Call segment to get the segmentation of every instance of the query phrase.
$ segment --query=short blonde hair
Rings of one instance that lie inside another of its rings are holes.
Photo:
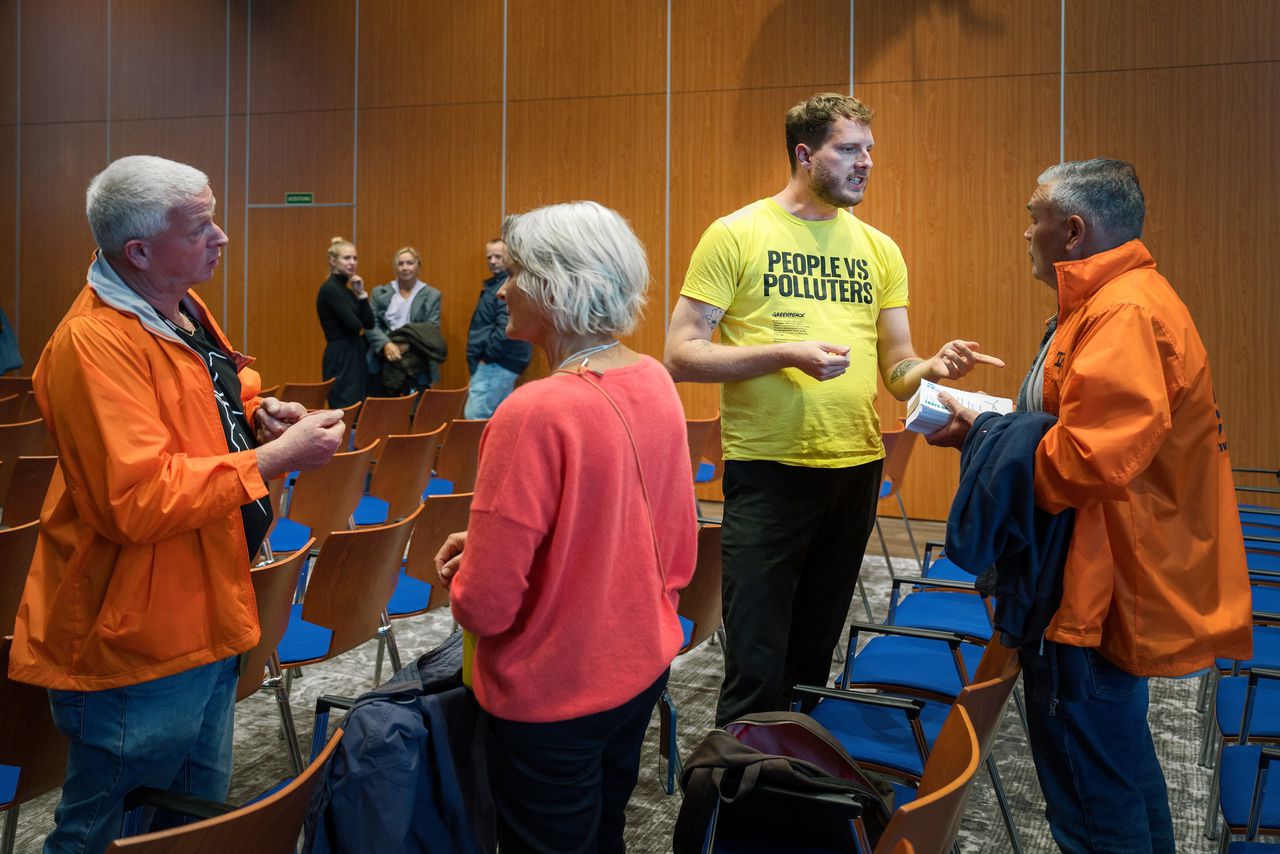
[[[501,238],[516,269],[513,284],[544,308],[556,329],[562,333],[585,335],[625,335],[634,329],[645,304],[649,273],[645,249],[625,219],[616,212],[592,201],[580,201],[547,206],[505,218]]]
[[[331,240],[327,253],[331,263],[337,259],[341,253],[342,246],[350,246],[355,249],[354,243],[340,236],[334,236]]]
[[[418,251],[413,246],[404,246],[396,251],[393,256],[393,267],[398,261],[400,256],[404,254],[408,254],[412,256],[417,263],[421,266],[421,257]]]

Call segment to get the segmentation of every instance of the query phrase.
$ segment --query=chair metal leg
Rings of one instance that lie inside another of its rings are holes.
[[[887,542],[882,530],[878,516],[875,522],[875,529],[880,542],[881,548],[891,580],[894,576],[894,573],[890,554],[887,546]]]
[[[1028,719],[1022,692],[1016,686],[1012,692],[1016,707],[1024,732],[1024,736],[1029,744],[1030,740]],[[1019,679],[1022,678],[1020,674]]]
[[[269,687],[275,696],[277,703],[285,742],[295,774],[301,774],[305,767],[298,743],[296,728],[292,714],[289,696],[289,679],[282,673],[277,655],[273,653],[268,661],[269,678],[264,681],[264,687]]]
[[[380,639],[385,638],[391,665],[393,669],[393,673],[397,673],[402,669],[402,665],[398,650],[397,644],[387,612],[384,610],[381,615],[381,626],[379,630]]]
[[[1224,739],[1217,739],[1217,747],[1214,753],[1216,754],[1212,774],[1206,814],[1205,819],[1204,834],[1207,839],[1216,840],[1219,836],[1219,804],[1221,752],[1224,745]],[[1224,827],[1222,831],[1222,837],[1229,838],[1230,834]]]
[[[1196,704],[1196,711],[1202,714],[1205,712],[1209,689],[1208,684],[1214,671],[1211,666],[1201,677]]]
[[[1216,752],[1214,748],[1215,741],[1219,741],[1213,736],[1217,735],[1216,708],[1216,688],[1210,698],[1202,725],[1203,729],[1199,759],[1199,764],[1203,767],[1209,768],[1215,765],[1215,756]]]
[[[993,756],[989,753],[985,763],[1013,851],[1017,854],[1023,854],[1023,850],[1018,832],[1013,820],[1011,808],[996,764]]]
[[[867,595],[863,579],[859,577],[857,583],[857,588],[863,603],[868,622],[875,622],[868,596]]]
[[[665,687],[659,697],[659,732],[660,757],[664,751],[667,765],[666,777],[663,787],[667,795],[674,794],[679,761],[676,737],[677,717],[677,710],[672,697]]]
[[[381,677],[386,640],[384,635],[380,631],[378,637],[378,643],[375,662],[375,677],[374,682],[375,686],[381,685],[382,681]]]
[[[0,854],[13,854],[16,842],[16,832],[18,820],[19,806],[15,805],[6,812],[3,835],[0,839]]]
[[[917,563],[922,565],[922,557],[915,540],[913,534],[907,513],[900,492],[895,489],[895,496],[900,509],[903,522],[916,559]]]

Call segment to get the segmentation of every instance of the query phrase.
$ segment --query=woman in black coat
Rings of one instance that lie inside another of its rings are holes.
[[[374,320],[368,297],[361,278],[356,272],[358,261],[356,246],[340,237],[334,237],[327,251],[332,274],[320,287],[316,302],[317,313],[326,341],[322,364],[323,379],[335,379],[328,393],[328,405],[332,408],[345,408],[365,398],[367,374],[365,359],[366,346],[361,331],[374,327]]]

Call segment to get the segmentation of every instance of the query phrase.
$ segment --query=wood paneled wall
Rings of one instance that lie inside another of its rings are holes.
[[[218,275],[200,290],[236,342],[255,355],[267,382],[318,379],[322,343],[313,308],[330,236],[355,238],[367,282],[390,281],[394,249],[412,244],[424,254],[424,278],[444,291],[445,383],[465,383],[465,331],[484,271],[482,249],[506,213],[556,201],[592,197],[623,212],[648,248],[654,283],[646,318],[629,343],[656,356],[694,244],[712,219],[779,189],[788,174],[780,122],[787,106],[818,90],[853,90],[876,109],[876,167],[860,216],[897,239],[910,265],[913,337],[922,355],[955,336],[971,337],[1010,363],[1006,371],[981,370],[961,385],[1007,395],[1014,393],[1054,304],[1053,293],[1031,278],[1022,232],[1035,175],[1060,157],[1122,156],[1137,163],[1149,204],[1146,241],[1194,313],[1209,349],[1237,465],[1280,465],[1273,389],[1280,384],[1273,330],[1280,312],[1266,256],[1280,241],[1279,169],[1272,147],[1280,129],[1280,9],[1270,0],[1156,0],[1138,5],[1096,0],[815,0],[804,4],[779,0],[479,0],[466,4],[411,0],[7,0],[0,10],[0,164],[0,256],[13,264],[0,280],[0,303],[17,325],[28,370],[79,286],[92,245],[83,215],[83,187],[112,157],[146,151],[190,162],[208,171],[231,242]],[[942,519],[958,473],[956,454],[919,445],[904,487],[912,515]],[[714,386],[685,386],[680,390],[691,416],[709,416],[719,406]],[[283,207],[285,192],[314,192],[312,207]],[[882,394],[881,417],[896,419],[904,407]]]

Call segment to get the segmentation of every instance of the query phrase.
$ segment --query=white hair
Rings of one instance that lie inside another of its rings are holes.
[[[616,212],[590,200],[545,206],[504,220],[501,238],[520,274],[513,284],[546,309],[555,328],[562,333],[585,335],[599,334],[618,335],[632,332],[645,305],[649,274],[645,249],[625,219]]]
[[[171,209],[200,195],[208,185],[208,176],[194,167],[155,156],[137,155],[117,159],[91,180],[86,195],[86,212],[93,235],[99,247],[108,255],[118,255],[129,240],[149,238],[168,228],[168,216]]]

